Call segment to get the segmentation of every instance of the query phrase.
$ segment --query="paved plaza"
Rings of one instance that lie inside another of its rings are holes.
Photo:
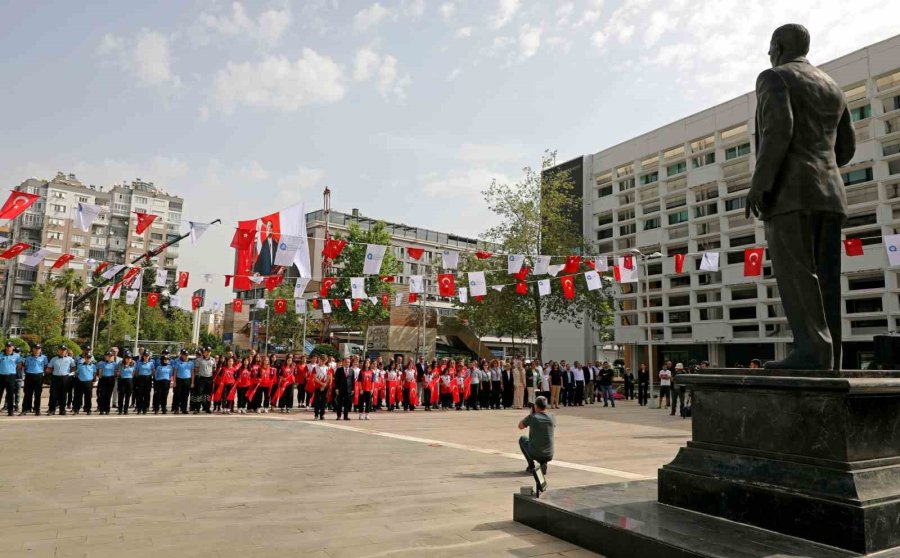
[[[512,494],[531,482],[517,446],[519,411],[377,413],[368,421],[312,421],[312,413],[295,410],[292,415],[212,416],[141,416],[17,417],[0,419],[0,557],[141,556],[302,556],[328,558],[451,556],[597,556],[512,521]],[[667,410],[641,408],[631,401],[612,409],[597,405],[557,411],[556,461],[551,463],[548,479],[553,488],[654,478],[658,467],[669,461],[690,435],[690,421],[670,416]]]

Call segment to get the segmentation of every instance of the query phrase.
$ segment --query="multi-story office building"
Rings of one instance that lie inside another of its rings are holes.
[[[654,364],[666,358],[675,361],[704,358],[724,367],[748,363],[751,358],[779,358],[786,354],[792,341],[768,258],[761,277],[743,277],[743,248],[766,246],[763,223],[745,217],[745,201],[755,160],[755,94],[749,93],[597,153],[566,163],[581,171],[584,184],[584,229],[599,254],[639,253],[640,283],[619,286],[615,310],[615,342],[626,347],[625,356],[632,366],[646,359],[648,345],[653,347]],[[862,367],[873,358],[873,335],[900,331],[900,272],[888,267],[881,235],[900,233],[900,35],[822,65],[844,90],[856,132],[857,150],[854,159],[842,170],[850,213],[844,229],[845,238],[861,238],[866,252],[862,257],[842,257],[844,367]],[[564,327],[553,325],[549,337],[564,344],[563,351],[592,357],[600,345],[590,327],[573,337]],[[720,272],[699,271],[699,257],[689,256],[683,273],[675,274],[673,255],[720,251]]]
[[[40,199],[13,222],[8,234],[14,242],[27,242],[35,246],[49,249],[50,253],[36,268],[25,266],[23,262],[32,250],[6,263],[0,282],[2,301],[2,322],[4,331],[13,335],[20,334],[23,318],[22,303],[29,298],[34,283],[43,283],[61,270],[51,270],[52,264],[60,254],[72,254],[76,258],[67,266],[79,271],[87,279],[85,260],[89,258],[114,264],[130,262],[149,250],[161,246],[169,237],[178,235],[181,223],[183,200],[166,193],[151,183],[137,179],[129,185],[116,185],[109,189],[83,184],[72,174],[59,173],[51,180],[29,178],[14,189],[39,195]],[[105,206],[109,210],[101,213],[87,232],[78,229],[74,222],[78,202]],[[140,236],[135,233],[136,211],[158,215],[153,225]],[[177,247],[171,247],[156,259],[161,267],[176,268]]]

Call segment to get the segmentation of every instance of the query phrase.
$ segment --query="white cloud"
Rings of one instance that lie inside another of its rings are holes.
[[[392,12],[377,2],[372,5],[359,11],[354,17],[354,28],[358,31],[364,31],[369,29],[375,27],[387,19],[392,16]]]
[[[452,71],[448,73],[447,77],[447,81],[454,81],[458,78],[462,71],[462,69],[458,67],[452,70]]]
[[[454,3],[450,2],[444,2],[439,8],[439,12],[441,16],[444,20],[450,20],[455,13],[456,7]]]
[[[325,175],[324,169],[310,168],[303,166],[298,166],[294,172],[288,173],[282,176],[276,181],[279,189],[278,200],[282,207],[304,200],[305,197],[308,198],[306,190],[320,183]]]
[[[466,142],[457,150],[456,159],[471,163],[496,163],[516,161],[522,158],[522,149],[515,148],[508,144],[479,144]]]
[[[64,166],[72,172],[84,183],[107,187],[117,184],[129,183],[133,180],[140,178],[145,181],[152,182],[164,189],[169,188],[171,184],[187,176],[191,167],[184,161],[175,157],[155,156],[139,161],[108,158],[98,161],[91,161],[79,160]]]
[[[507,24],[521,7],[521,0],[498,0],[497,10],[493,18],[493,22],[492,24],[495,29],[499,29]]]
[[[563,25],[567,23],[569,17],[574,10],[574,4],[571,2],[563,2],[557,9],[555,13],[558,25]]]
[[[521,27],[518,40],[519,54],[519,60],[522,61],[535,55],[540,47],[542,32],[542,28],[530,24],[526,24]]]
[[[467,38],[472,36],[474,28],[471,26],[467,26],[458,29],[455,36],[458,38]]]
[[[238,172],[238,178],[252,182],[261,182],[267,180],[270,176],[269,172],[259,163],[256,161],[251,161],[251,162],[241,167]]]
[[[163,86],[178,87],[181,83],[179,77],[173,73],[172,68],[170,39],[166,36],[154,30],[142,29],[136,36],[128,38],[111,34],[105,34],[97,48],[97,53],[105,60],[127,72],[137,79],[141,85],[150,86]]]
[[[495,179],[499,182],[509,182],[508,176],[482,168],[469,169],[454,171],[442,177],[432,175],[426,178],[423,188],[426,195],[431,198],[440,198],[444,199],[461,198],[474,202],[481,201],[483,197],[482,193],[491,183]]]
[[[673,14],[669,14],[662,11],[656,11],[651,14],[649,23],[646,27],[644,34],[644,40],[645,46],[650,47],[654,46],[659,40],[663,34],[677,27],[678,21],[678,17]]]
[[[576,27],[593,24],[601,17],[604,3],[604,0],[590,0],[580,19],[575,24]]]
[[[354,63],[353,78],[358,81],[368,81],[373,79],[377,90],[383,98],[401,100],[405,99],[405,89],[411,81],[408,74],[400,76],[397,59],[393,55],[377,53],[372,47],[364,47],[357,52]]]
[[[401,5],[401,10],[404,15],[416,18],[420,17],[424,14],[426,7],[425,0],[402,0]]]
[[[225,68],[218,71],[213,80],[212,105],[229,114],[239,105],[293,111],[307,105],[331,103],[341,100],[345,93],[343,70],[334,60],[309,48],[304,48],[300,57],[293,61],[285,57],[268,56],[258,63],[240,63],[228,62]]]
[[[292,14],[289,8],[264,10],[255,18],[249,16],[242,2],[232,2],[230,13],[218,13],[202,12],[192,32],[192,36],[197,43],[204,44],[209,42],[209,33],[216,34],[229,38],[236,37],[250,38],[264,46],[271,47],[276,45],[292,22]]]

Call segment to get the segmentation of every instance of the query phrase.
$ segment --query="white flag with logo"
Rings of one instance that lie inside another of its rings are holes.
[[[719,252],[704,252],[701,261],[699,269],[705,271],[715,272],[719,270]]]
[[[403,301],[403,293],[396,293],[395,298],[395,306],[401,306]]]
[[[189,232],[192,245],[195,245],[200,238],[206,231],[210,227],[210,223],[201,223],[189,221],[189,225],[190,229]]]
[[[299,299],[295,299],[295,313],[300,314],[306,314],[307,308],[306,300],[302,298],[297,298]]]
[[[378,297],[373,296],[369,296],[368,299],[373,305],[377,306],[379,303]]]
[[[101,213],[106,211],[105,207],[97,205],[85,203],[79,203],[76,209],[75,226],[84,232],[88,232],[92,224]]]
[[[458,290],[458,294],[459,302],[463,304],[467,303],[468,299],[468,288],[466,287],[459,287]]]
[[[349,311],[353,312],[353,301],[350,299],[344,299],[345,304],[348,310]]]
[[[411,275],[409,278],[409,293],[420,294],[424,293],[424,281],[422,276],[418,275]]]
[[[363,271],[363,275],[379,275],[386,248],[386,246],[382,245],[368,244],[365,259]]]
[[[353,277],[350,279],[351,291],[351,295],[353,299],[363,299],[368,297],[365,291],[365,278],[361,277]]]
[[[508,255],[508,274],[514,275],[519,273],[524,263],[525,259],[525,255]]]
[[[494,290],[498,292],[502,292],[505,286],[506,285],[495,285],[491,287]]]
[[[102,275],[103,278],[111,280],[117,274],[121,271],[126,267],[123,263],[118,265],[115,265],[108,268]]]
[[[535,256],[534,265],[534,275],[540,275],[547,274],[549,265],[552,257],[543,255]]]
[[[298,278],[295,283],[294,290],[294,298],[303,298],[306,288],[311,280],[310,278]]]
[[[554,277],[556,277],[559,273],[565,266],[561,264],[559,265],[554,265],[548,266],[548,269],[547,273]]]
[[[597,271],[588,271],[584,274],[588,290],[591,291],[600,289],[602,286],[602,281],[600,276]]]
[[[280,238],[274,260],[274,264],[280,266],[289,267],[293,264],[300,249],[300,243],[307,241],[303,237],[291,236],[282,234]]]
[[[620,257],[614,271],[615,279],[620,283],[633,283],[638,281],[638,266],[633,264],[633,259],[630,260],[631,267],[626,266],[626,257]]]
[[[442,250],[442,263],[444,269],[455,270],[458,268],[459,256],[459,252],[447,250]]]
[[[214,312],[218,312],[220,310],[221,306],[221,302],[217,301],[214,301],[212,305],[212,308]]]
[[[180,303],[180,297],[177,295],[170,295],[169,298],[169,303],[171,307],[179,307]]]
[[[37,267],[44,259],[46,255],[50,252],[49,249],[44,248],[40,248],[32,254],[25,259],[23,263],[29,267]]]
[[[538,280],[538,288],[539,296],[548,296],[551,292],[550,280],[548,279]]]
[[[213,279],[214,279],[214,275],[208,273],[203,275],[205,283],[212,283]]]
[[[126,292],[126,296],[125,300],[127,304],[132,305],[134,304],[138,296],[138,291],[134,290],[127,290]]]
[[[332,312],[330,301],[326,299],[321,299],[322,305],[322,309],[323,313],[328,314]]]
[[[258,273],[253,274],[250,278],[249,276],[250,281],[254,283],[256,285],[258,285],[264,282],[266,278]]]
[[[889,267],[892,267],[900,265],[900,234],[895,234],[891,235],[886,235],[882,238],[886,249],[889,263]]]
[[[472,296],[486,296],[486,283],[485,274],[482,270],[477,272],[469,272],[468,275],[469,291]]]
[[[262,309],[266,308],[266,300],[264,299],[257,299],[256,302],[256,308],[258,309]]]
[[[168,270],[164,269],[158,269],[157,272],[155,282],[155,286],[160,287],[165,287],[167,282]]]
[[[142,291],[143,268],[134,276],[134,277],[131,281],[131,285],[127,285],[132,289],[138,291]]]
[[[609,269],[608,260],[606,256],[599,256],[594,258],[595,268],[596,272],[607,272]]]

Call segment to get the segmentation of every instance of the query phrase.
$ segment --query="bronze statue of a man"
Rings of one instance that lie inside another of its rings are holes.
[[[756,163],[745,211],[764,220],[768,247],[787,320],[794,337],[793,349],[784,360],[767,362],[765,367],[770,369],[839,370],[841,366],[841,228],[847,213],[845,190],[839,168],[849,162],[855,153],[855,137],[843,91],[827,74],[810,64],[806,58],[810,42],[809,32],[799,24],[787,24],[775,30],[770,43],[769,54],[773,68],[761,72],[756,82]]]

